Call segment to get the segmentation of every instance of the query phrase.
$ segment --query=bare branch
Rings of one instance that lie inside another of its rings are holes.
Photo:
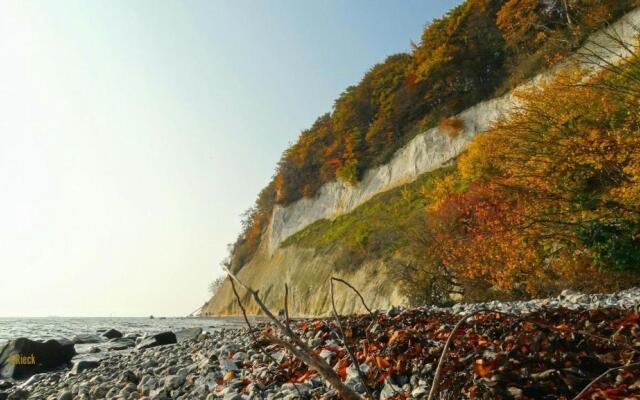
[[[340,334],[346,350],[352,361],[357,371],[359,377],[370,399],[374,399],[372,393],[360,368],[360,364],[357,358],[353,353],[348,343],[344,330],[342,323],[336,309],[335,303],[334,288],[333,281],[335,280],[340,281],[352,288],[359,295],[358,291],[349,284],[343,280],[331,277],[330,282],[330,292],[332,307],[333,315],[336,320]],[[365,304],[365,308],[367,308]],[[363,302],[364,305],[364,299]]]
[[[352,289],[357,295],[360,299],[364,307],[368,312],[369,314],[373,316],[373,312],[372,311],[367,305],[363,297],[358,290],[349,283],[346,281],[342,279],[334,277],[331,277],[330,280],[333,281],[337,281],[342,283]],[[332,289],[333,288],[333,284],[331,284]]]
[[[427,400],[434,400],[439,385],[440,377],[442,371],[442,367],[444,363],[448,349],[454,336],[456,332],[463,323],[468,319],[478,314],[487,311],[485,310],[481,310],[470,314],[466,316],[459,320],[453,328],[448,337],[443,348],[441,355],[439,359],[432,383],[429,394]]]
[[[290,320],[288,308],[288,295],[289,291],[288,286],[285,282],[285,290],[284,303],[285,319],[285,323],[288,328],[290,328]]]
[[[597,377],[593,380],[577,395],[572,400],[579,400],[583,395],[587,393],[592,386],[610,373],[616,371],[620,370],[624,370],[628,368],[640,366],[640,362],[636,362],[638,363],[634,363],[622,366],[611,368],[606,371]]]
[[[253,339],[255,344],[259,347],[263,354],[265,354],[274,364],[278,369],[279,364],[271,355],[260,343],[250,322],[247,316],[246,312],[236,288],[233,280],[230,280],[232,287],[233,292],[236,298],[246,324],[248,325],[249,332]],[[301,398],[303,397],[296,385],[293,385]]]
[[[235,281],[249,293],[262,311],[280,331],[284,335],[288,336],[290,341],[285,340],[266,332],[262,332],[264,336],[273,343],[280,345],[287,349],[311,368],[317,371],[330,385],[334,387],[345,400],[362,400],[362,397],[349,387],[343,384],[340,378],[330,365],[318,355],[305,343],[287,326],[277,319],[261,299],[257,291],[246,285],[227,268],[224,268],[232,281]]]

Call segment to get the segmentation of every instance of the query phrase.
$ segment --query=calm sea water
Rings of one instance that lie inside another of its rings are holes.
[[[243,322],[240,318],[217,318],[213,319],[187,318],[154,318],[67,318],[54,317],[50,318],[0,318],[0,346],[9,340],[24,337],[35,340],[43,340],[61,338],[71,339],[75,335],[99,334],[99,331],[113,328],[125,333],[155,333],[165,331],[175,331],[186,328],[199,327],[209,331],[222,328],[232,328],[242,326]]]

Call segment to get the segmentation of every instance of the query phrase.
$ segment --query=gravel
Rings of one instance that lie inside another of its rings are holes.
[[[28,381],[16,382],[0,381],[0,400],[27,399],[65,400],[70,399],[216,399],[233,400],[264,399],[269,400],[303,398],[336,398],[336,392],[316,375],[310,375],[295,385],[290,383],[286,365],[290,362],[288,354],[280,348],[264,343],[263,347],[255,346],[251,337],[244,329],[222,329],[217,331],[201,333],[196,337],[173,344],[144,349],[128,348],[103,359],[76,361],[83,364],[74,368],[34,375]],[[569,290],[554,298],[503,303],[495,302],[472,304],[457,304],[449,308],[428,306],[419,308],[420,312],[445,312],[456,315],[463,315],[484,309],[516,314],[525,314],[544,309],[566,308],[570,310],[586,310],[606,308],[631,309],[640,307],[640,287],[612,294],[584,294]],[[401,391],[409,398],[421,398],[425,396],[428,382],[417,374],[401,379],[386,378],[376,395],[382,399],[390,399]],[[341,342],[335,337],[320,336],[321,331],[308,331],[307,343],[315,347],[325,360],[335,362],[336,351],[342,352]],[[346,382],[360,392],[365,392],[354,366],[346,368]],[[397,306],[385,312],[388,316],[398,318],[407,310]],[[420,367],[423,374],[432,372],[433,364]],[[368,331],[375,333],[379,327],[373,324]],[[517,388],[511,388],[514,397],[518,397]],[[360,367],[366,373],[369,366],[365,364]],[[265,348],[271,358],[262,353]]]

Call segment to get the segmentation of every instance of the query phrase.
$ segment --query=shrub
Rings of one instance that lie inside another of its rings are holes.
[[[440,132],[447,134],[451,139],[455,139],[463,131],[465,126],[462,120],[455,116],[445,118],[441,118],[438,125]]]

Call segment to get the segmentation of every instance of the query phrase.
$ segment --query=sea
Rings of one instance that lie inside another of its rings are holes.
[[[230,317],[226,318],[126,318],[111,317],[79,318],[56,317],[44,317],[40,318],[0,318],[0,350],[7,341],[23,337],[34,340],[58,339],[62,338],[71,340],[76,335],[99,335],[106,330],[114,328],[124,334],[133,333],[141,335],[167,331],[178,331],[185,328],[200,327],[205,331],[210,331],[225,328],[237,328],[243,326],[244,322],[241,318]]]

